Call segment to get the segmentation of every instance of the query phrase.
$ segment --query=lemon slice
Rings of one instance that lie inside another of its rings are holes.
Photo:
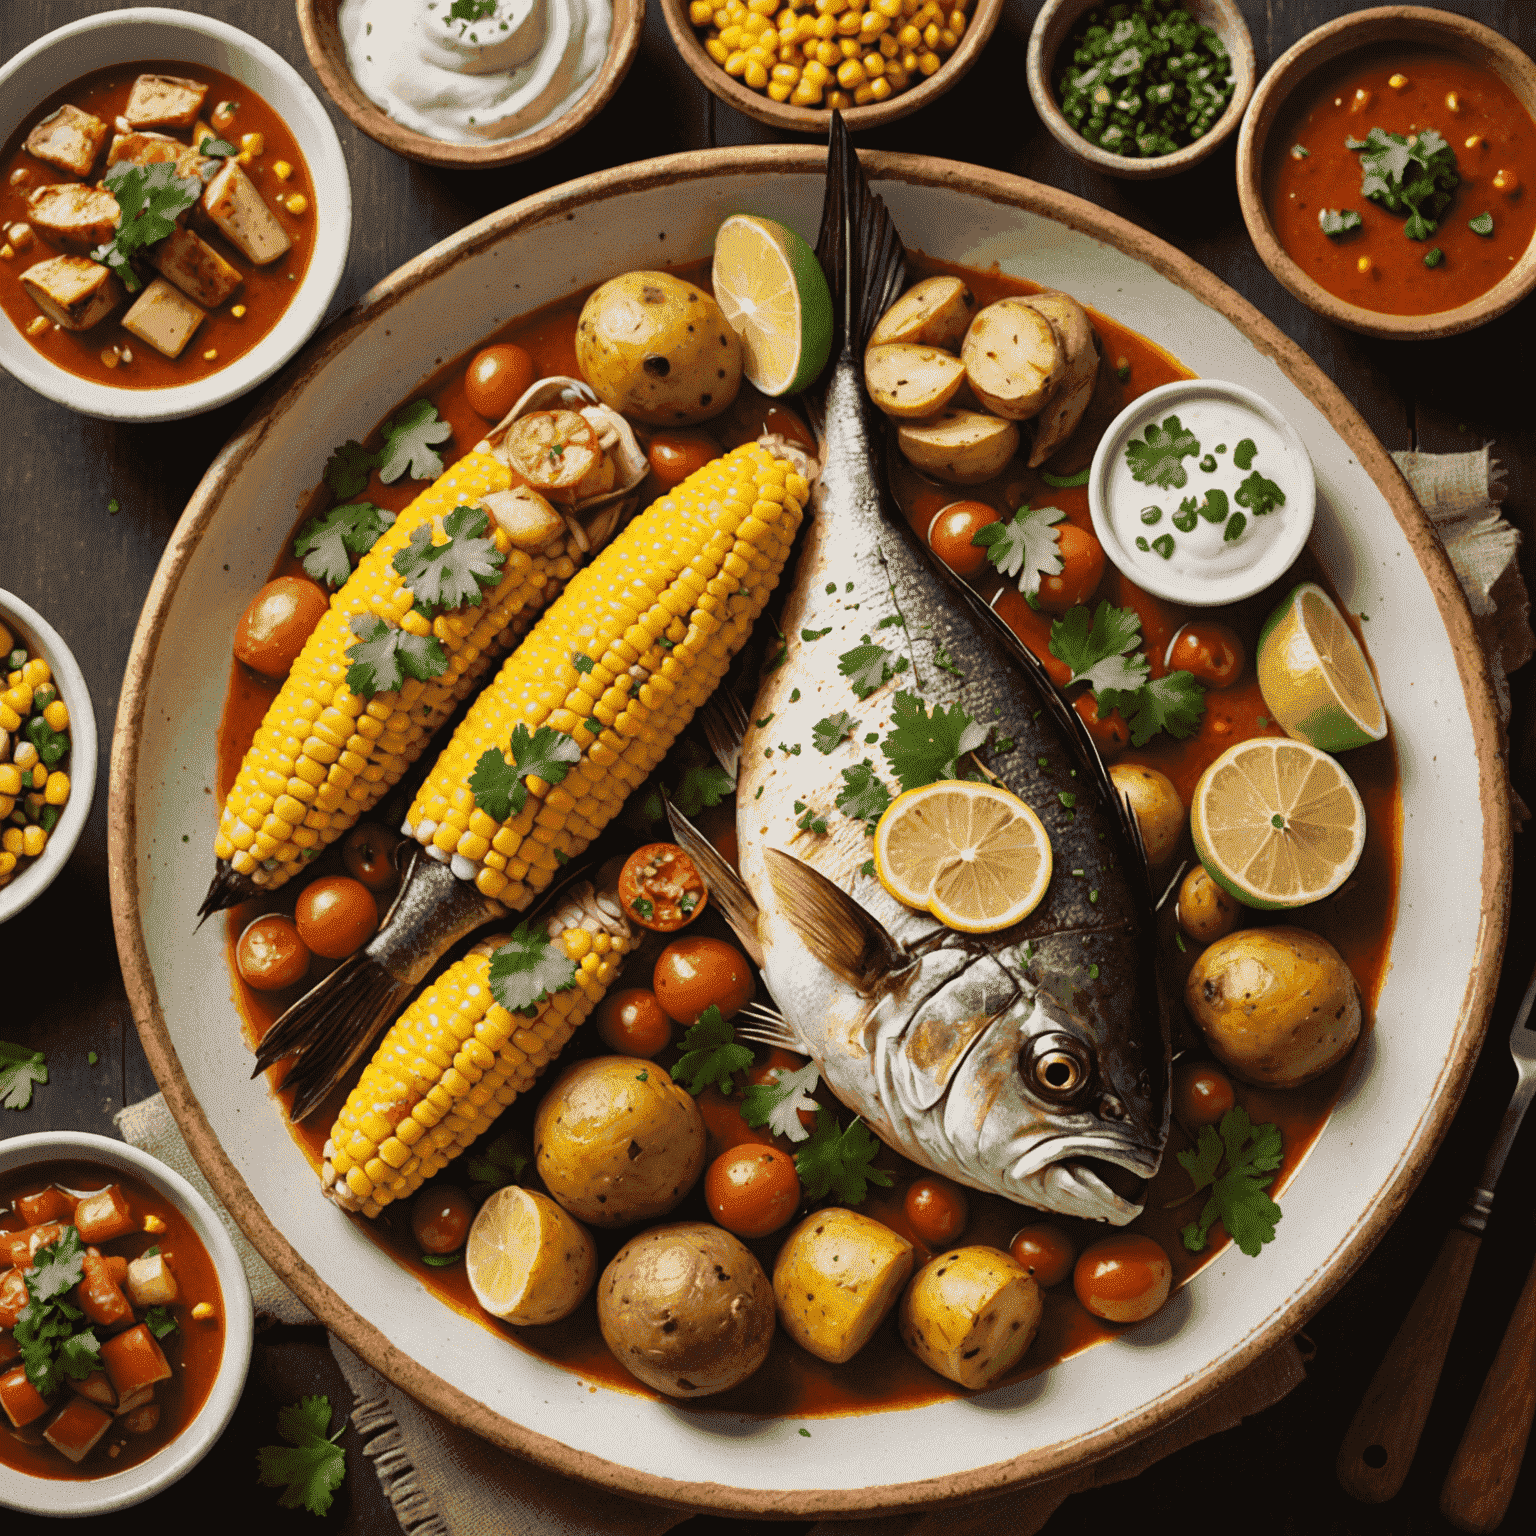
[[[1273,717],[1291,737],[1333,754],[1382,739],[1388,730],[1385,711],[1363,651],[1336,605],[1324,590],[1314,583],[1301,583],[1267,619],[1261,632],[1256,664],[1262,696]]]
[[[833,306],[827,282],[814,252],[794,230],[767,218],[739,213],[725,220],[716,235],[712,272],[713,291],[729,324],[741,338],[745,378],[767,396],[783,396],[803,389],[819,375],[830,353],[833,329]]]
[[[1365,844],[1366,816],[1362,800],[1348,774],[1332,757],[1305,742],[1262,736],[1234,745],[1213,762],[1198,781],[1190,809],[1190,824],[1197,855],[1212,878],[1240,902],[1255,908],[1289,909],[1315,902],[1337,890],[1354,870]]]
[[[946,780],[900,794],[883,813],[874,836],[874,859],[877,876],[891,894],[908,906],[927,909],[948,926],[970,933],[994,932],[1024,919],[1042,900],[1052,874],[1052,851],[1047,831],[1030,807],[1005,789],[982,783]]]
[[[495,1191],[477,1213],[469,1231],[465,1253],[466,1275],[477,1299],[488,1314],[521,1326],[549,1323],[565,1317],[578,1306],[596,1278],[596,1250],[589,1233],[549,1197],[514,1185]]]

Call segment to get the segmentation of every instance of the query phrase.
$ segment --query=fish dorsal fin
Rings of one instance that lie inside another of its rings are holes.
[[[908,962],[906,953],[884,926],[831,880],[782,850],[769,848],[765,853],[767,869],[786,919],[818,960],[865,996],[874,992],[885,977]]]
[[[759,908],[744,882],[708,840],[672,803],[663,789],[662,796],[671,830],[678,843],[702,875],[711,897],[755,964],[761,969],[764,957],[758,934]]]

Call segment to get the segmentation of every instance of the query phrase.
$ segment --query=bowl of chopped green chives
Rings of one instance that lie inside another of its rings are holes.
[[[1252,41],[1236,0],[1046,0],[1030,36],[1026,70],[1030,93],[1044,125],[1074,156],[1114,177],[1149,180],[1172,175],[1201,161],[1235,133],[1253,93],[1256,71]]]

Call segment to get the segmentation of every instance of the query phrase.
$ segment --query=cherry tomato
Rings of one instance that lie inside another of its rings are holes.
[[[762,428],[763,433],[782,437],[789,443],[802,449],[812,455],[817,455],[818,445],[813,434],[798,414],[779,404],[770,404],[763,415]]]
[[[419,1192],[412,1205],[410,1221],[413,1236],[424,1253],[434,1255],[453,1253],[463,1247],[474,1215],[474,1208],[468,1195],[460,1188],[450,1185],[436,1186],[428,1185]]]
[[[743,1145],[721,1154],[710,1166],[705,1176],[705,1200],[711,1216],[721,1227],[744,1238],[758,1238],[779,1229],[793,1216],[800,1203],[801,1187],[792,1156],[775,1147]]]
[[[1078,1258],[1073,1273],[1074,1289],[1081,1304],[1092,1314],[1111,1322],[1136,1322],[1151,1316],[1165,1303],[1171,1287],[1172,1266],[1164,1250],[1151,1238],[1135,1233],[1121,1233],[1092,1244]]]
[[[1095,693],[1090,689],[1079,694],[1072,705],[1084,723],[1103,757],[1107,760],[1117,755],[1128,746],[1130,738],[1129,727],[1116,710],[1101,718]]]
[[[804,1065],[803,1059],[775,1048],[768,1061],[753,1066],[748,1072],[747,1083],[754,1086],[778,1085],[780,1071],[797,1071]],[[808,1131],[814,1133],[817,1125],[817,1111],[801,1108],[796,1112],[800,1123]]]
[[[316,583],[297,576],[283,576],[263,586],[248,605],[237,626],[233,646],[236,658],[263,676],[274,679],[284,679],[312,630],[328,608],[329,598]]]
[[[1172,1113],[1192,1135],[1197,1135],[1200,1127],[1217,1125],[1228,1110],[1235,1106],[1235,1094],[1233,1084],[1227,1076],[1209,1063],[1200,1061],[1181,1061],[1175,1066],[1172,1081]]]
[[[702,432],[675,431],[652,437],[647,453],[651,470],[663,488],[670,489],[720,455],[721,449],[714,439]]]
[[[653,975],[653,989],[663,1009],[676,1022],[691,1026],[709,1006],[716,1005],[725,1019],[732,1018],[753,995],[755,987],[751,968],[745,957],[731,945],[711,937],[697,935],[672,942],[657,959]]]
[[[514,344],[497,344],[482,350],[471,360],[464,377],[465,398],[472,409],[487,419],[497,420],[506,415],[534,381],[535,369],[532,359],[523,348]]]
[[[1067,520],[1056,525],[1062,569],[1058,574],[1042,577],[1038,597],[1039,606],[1047,612],[1060,613],[1087,600],[1099,586],[1105,567],[1105,553],[1097,537]]]
[[[703,911],[708,899],[707,887],[692,861],[676,844],[655,842],[635,850],[624,863],[618,882],[618,895],[626,915],[641,926],[659,932],[673,932],[687,925]]]
[[[311,954],[293,921],[282,914],[270,914],[256,919],[241,933],[236,946],[236,964],[242,979],[251,987],[260,991],[274,991],[293,985],[304,978],[308,970]]]
[[[616,1054],[649,1058],[654,1057],[671,1042],[672,1022],[663,1010],[652,991],[642,988],[631,988],[610,993],[598,1007],[596,1019],[597,1033],[605,1045]]]
[[[343,861],[350,875],[372,891],[386,890],[395,881],[393,854],[401,839],[378,823],[363,822],[354,827],[343,842],[342,851]]]
[[[983,570],[987,564],[987,548],[973,543],[974,535],[982,528],[1001,520],[1000,512],[985,503],[974,500],[962,500],[950,503],[935,514],[927,530],[927,544],[941,560],[958,575],[969,577]]]
[[[1243,643],[1234,631],[1226,625],[1208,621],[1187,623],[1174,634],[1166,653],[1166,666],[1171,671],[1186,670],[1207,687],[1220,690],[1229,686],[1237,680],[1244,668],[1245,654]]]
[[[1026,1268],[1042,1288],[1049,1288],[1062,1282],[1071,1273],[1076,1255],[1076,1247],[1070,1236],[1061,1228],[1048,1222],[1023,1226],[1011,1239],[1009,1250],[1013,1258]]]
[[[908,1188],[904,1202],[905,1215],[915,1235],[931,1248],[941,1248],[956,1242],[967,1223],[969,1216],[968,1198],[963,1188],[950,1180],[935,1176],[927,1176],[917,1180]]]
[[[295,918],[299,936],[313,952],[329,959],[343,959],[365,944],[377,929],[380,915],[371,892],[360,882],[345,876],[330,876],[315,880],[301,893],[296,904]]]

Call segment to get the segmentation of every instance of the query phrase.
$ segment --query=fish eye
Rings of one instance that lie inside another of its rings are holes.
[[[1086,1084],[1090,1074],[1090,1063],[1084,1046],[1072,1036],[1061,1034],[1048,1034],[1033,1042],[1027,1053],[1024,1075],[1035,1091],[1045,1097],[1059,1101],[1074,1098]]]

